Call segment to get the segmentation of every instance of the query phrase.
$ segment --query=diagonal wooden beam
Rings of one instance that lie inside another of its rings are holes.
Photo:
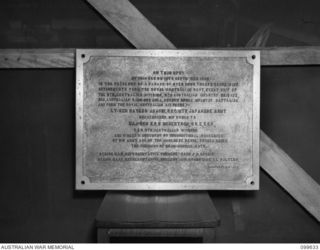
[[[320,219],[320,185],[312,178],[295,162],[274,142],[262,131],[260,133],[260,163],[264,170],[277,182],[295,199],[311,214],[319,221]]]
[[[125,0],[86,0],[106,19],[130,42],[137,48],[152,49],[156,48],[161,49],[169,49],[174,48],[173,44],[135,8],[129,1]]]
[[[319,190],[319,186],[315,181],[313,185],[305,185],[313,179],[306,174],[300,174],[305,172],[269,138],[262,132],[261,140],[260,165],[281,185],[303,206],[320,222]],[[152,24],[146,20],[144,16],[131,4],[126,0],[86,0],[90,3],[112,24],[116,24],[115,27],[139,49],[148,48],[158,49],[161,48],[168,48],[175,49],[174,45],[169,43],[165,40],[163,43],[156,38],[162,35],[157,34],[160,33],[156,28],[151,28]],[[140,27],[132,26],[132,22],[140,25]],[[132,34],[133,30],[129,29],[133,27],[135,34]],[[297,187],[293,189],[292,184]],[[122,4],[117,4],[116,2],[120,2]],[[296,182],[299,177],[300,181]]]

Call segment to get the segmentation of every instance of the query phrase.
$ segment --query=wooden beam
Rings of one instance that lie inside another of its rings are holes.
[[[271,176],[311,214],[320,222],[320,185],[315,181],[277,145],[262,131],[260,133],[260,164],[267,173]],[[253,36],[246,46],[250,46],[254,45],[264,47],[270,34],[270,28],[264,24]]]
[[[309,47],[290,47],[268,48],[259,48],[261,51],[261,65],[263,66],[290,65],[320,65],[320,46],[313,46]]]
[[[262,168],[266,169],[270,175],[272,177],[282,185],[293,197],[313,215],[320,221],[319,214],[320,207],[318,202],[320,202],[318,184],[309,186],[307,184],[312,178],[306,174],[302,174],[301,176],[297,176],[289,171],[294,166],[296,175],[304,172],[301,168],[274,143],[262,131],[261,143],[262,147],[260,164]],[[108,15],[104,16],[112,23],[115,22],[119,22],[119,17],[120,19],[121,25],[115,26],[122,33],[127,37],[128,28],[131,27],[131,20],[126,17],[129,16],[133,16],[138,19],[140,18],[144,20],[140,25],[146,25],[146,28],[141,27],[134,32],[138,32],[130,38],[133,44],[138,44],[137,48],[149,48],[158,49],[168,45],[167,43],[159,44],[156,38],[159,34],[153,34],[159,32],[157,29],[149,29],[151,24],[142,16],[137,15],[138,11],[131,5],[126,4],[127,0],[121,0],[122,5],[120,7],[124,9],[119,9],[119,6],[114,4],[114,1],[110,1],[110,5],[107,5],[109,1],[103,0],[89,0],[89,2],[95,4],[96,8],[100,4],[102,4],[100,12],[104,13],[106,9],[111,13],[116,13],[116,15]],[[305,191],[309,193],[307,201],[304,201],[301,196],[305,195]],[[293,189],[289,182],[296,182],[297,187]],[[175,47],[169,43],[169,48],[175,49]],[[301,179],[297,183],[297,178]],[[122,16],[124,12],[126,16]]]
[[[75,64],[75,49],[0,49],[0,68],[74,68]],[[320,46],[318,47],[291,47],[269,48],[220,48],[206,48],[206,49],[229,50],[244,50],[253,49],[261,51],[261,66],[276,66],[283,65],[281,66],[300,65],[320,65]]]
[[[283,66],[306,65],[320,65],[320,46],[309,46],[287,47],[266,47],[260,46],[258,47],[242,47],[238,48],[234,47],[220,48],[211,47],[205,49],[228,50],[260,50],[261,54],[260,56],[261,66]],[[263,46],[265,40],[261,40]],[[266,33],[261,34],[267,36],[269,35]]]
[[[74,68],[75,49],[0,49],[0,68]]]
[[[129,1],[125,0],[86,0],[106,19],[130,42],[137,48],[150,49],[170,49],[174,48],[173,44],[135,8]]]
[[[264,170],[277,182],[295,199],[311,214],[320,222],[320,185],[313,179],[296,163],[277,145],[263,132],[261,130],[260,137],[260,162]]]

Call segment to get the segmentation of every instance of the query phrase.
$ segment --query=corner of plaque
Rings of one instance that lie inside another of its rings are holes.
[[[246,186],[249,188],[247,189],[254,190],[259,190],[259,180],[257,176],[256,178],[253,174],[252,176],[248,176],[245,180]]]
[[[254,65],[260,61],[260,52],[258,51],[251,51],[249,52],[248,53],[246,59],[247,59],[247,63]]]
[[[76,54],[77,58],[77,61],[82,63],[83,64],[87,63],[90,60],[91,56],[88,50],[86,50],[78,49]]]
[[[84,176],[79,176],[81,177],[77,178],[76,183],[76,190],[79,190],[88,189],[88,187],[90,184],[90,179],[88,177]]]

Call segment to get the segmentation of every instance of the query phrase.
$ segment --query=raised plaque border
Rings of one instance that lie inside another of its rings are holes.
[[[260,130],[260,51],[256,50],[247,50],[243,51],[237,50],[145,50],[123,49],[77,49],[76,52],[76,176],[75,185],[77,190],[259,190],[259,152]],[[83,86],[84,82],[83,75],[83,66],[92,56],[119,57],[123,56],[128,57],[194,57],[220,57],[239,58],[243,57],[247,58],[247,62],[253,65],[253,128],[252,157],[253,157],[252,176],[247,177],[246,182],[230,182],[222,181],[211,183],[90,183],[89,179],[83,175],[83,154],[84,140],[83,135]]]

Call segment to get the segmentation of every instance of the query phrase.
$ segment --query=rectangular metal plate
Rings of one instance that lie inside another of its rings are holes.
[[[259,120],[260,98],[260,51],[168,50],[76,50],[76,189],[165,190],[232,189],[255,190],[259,188]]]

